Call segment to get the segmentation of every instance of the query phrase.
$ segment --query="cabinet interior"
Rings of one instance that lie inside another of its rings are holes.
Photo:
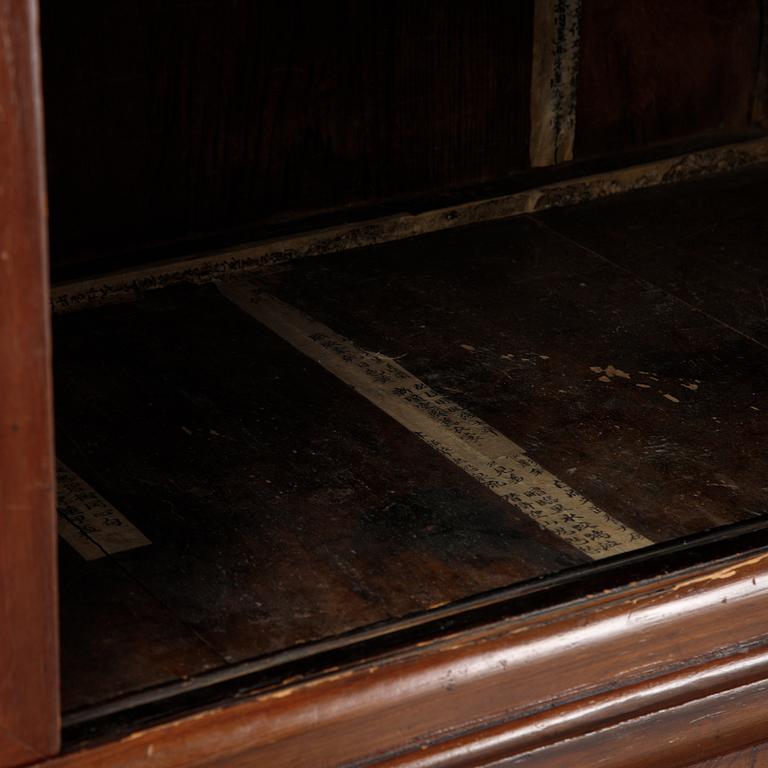
[[[640,567],[674,567],[698,547],[764,527],[768,471],[768,265],[765,260],[768,166],[758,164],[559,207],[273,264],[269,270],[237,270],[53,312],[54,374],[59,498],[62,704],[65,733],[72,742],[362,658],[460,626],[498,605],[521,611],[587,594],[602,577],[620,585]],[[505,194],[674,152],[762,135],[741,113],[740,92],[729,94],[715,120],[702,110],[688,114],[691,126],[657,121],[641,141],[618,128],[597,148],[600,113],[589,90],[597,63],[585,62],[583,90],[594,132],[579,137],[582,155],[560,170],[527,168],[532,3],[460,5],[440,15],[396,4],[372,20],[345,2],[330,9],[303,3],[279,10],[224,3],[113,4],[74,14],[43,0],[42,21],[51,216],[51,270],[54,288],[244,243]],[[429,49],[454,90],[464,77],[485,87],[464,86],[471,120],[447,100],[419,48],[437,32],[454,47]],[[339,18],[361,37],[338,53]],[[746,37],[751,19],[732,19],[734,41]],[[515,76],[504,86],[490,76],[502,65]],[[237,22],[263,41],[277,30],[265,53]],[[516,42],[498,38],[499,17]],[[594,35],[596,20],[587,15],[584,34]],[[728,48],[733,70],[744,51]],[[64,30],[81,32],[75,51]],[[437,136],[439,157],[424,157]],[[323,23],[321,43],[310,33]]]

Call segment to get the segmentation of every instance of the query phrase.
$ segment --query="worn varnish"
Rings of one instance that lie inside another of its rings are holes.
[[[42,138],[42,112],[36,3],[31,0],[0,0],[0,213],[0,768],[28,763],[56,753],[59,743],[58,667],[54,468],[50,360],[45,183]]]
[[[762,189],[768,181],[768,168],[763,166],[704,183],[687,184],[647,194],[634,193],[617,200],[537,214],[537,218],[555,231],[584,245],[605,259],[668,291],[700,312],[712,315],[738,332],[762,345],[768,344],[768,268],[765,257],[768,231],[763,213],[765,204]]]
[[[62,566],[66,610],[63,655],[66,706],[73,711],[98,701],[384,622],[392,622],[440,605],[585,563],[588,559],[560,537],[552,535],[243,311],[212,285],[155,290],[138,301],[56,318],[58,446],[61,458],[139,529],[152,544],[88,563],[69,551]],[[766,442],[768,351],[713,309],[695,307],[644,275],[645,254],[693,236],[707,258],[696,276],[737,303],[737,288],[706,266],[722,256],[721,241],[701,235],[702,226],[718,231],[757,212],[766,169],[758,168],[728,177],[642,192],[547,214],[457,230],[322,258],[260,280],[259,286],[367,349],[380,352],[523,447],[534,460],[595,504],[651,541],[663,542],[765,514],[766,458],[753,448]],[[97,658],[104,677],[95,683],[83,683],[83,646]],[[613,262],[621,243],[635,243],[635,259]],[[123,638],[104,629],[129,621],[134,629]],[[89,583],[87,609],[76,605]]]
[[[768,743],[763,743],[731,754],[715,758],[702,763],[698,763],[691,768],[765,768],[768,764]]]
[[[532,457],[579,492],[650,539],[658,541],[765,513],[764,458],[752,448],[766,437],[766,352],[761,346],[717,320],[528,218],[342,255],[273,280],[278,295],[363,345],[396,358],[436,389],[450,392],[453,399],[522,445]]]
[[[147,536],[153,544],[113,557],[136,583],[119,582],[137,628],[130,637],[145,636],[145,645],[118,644],[104,629],[117,602],[103,583],[103,561],[80,563],[76,586],[64,589],[73,601],[91,576],[95,587],[83,617],[65,624],[63,664],[72,687],[64,700],[71,706],[92,702],[91,682],[79,682],[84,641],[105,666],[121,663],[122,652],[146,668],[134,681],[135,688],[167,679],[166,645],[193,644],[188,627],[227,662],[239,661],[389,619],[587,561],[583,555],[546,533],[348,389],[281,342],[209,287],[153,293],[144,302],[61,318],[56,328],[58,443],[60,456]],[[154,630],[159,602],[179,618],[176,631],[170,624],[161,643]],[[139,583],[147,592],[145,608],[137,604]],[[199,672],[210,662],[198,647]],[[116,692],[126,690],[125,682],[115,680]],[[69,584],[68,559],[63,564],[65,582]]]
[[[310,682],[295,676],[274,689],[125,736],[59,760],[54,765],[182,766],[303,764],[310,753],[314,765],[369,764],[415,768],[491,765],[598,765],[608,768],[633,768],[662,765],[677,768],[743,748],[765,737],[766,612],[762,608],[768,587],[767,552],[753,540],[738,556],[701,563],[689,571],[627,584],[525,616],[510,616],[475,629],[443,636],[361,664],[343,663]]]

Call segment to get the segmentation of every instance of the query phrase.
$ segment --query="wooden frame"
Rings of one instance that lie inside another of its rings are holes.
[[[673,546],[667,559],[642,554],[639,569],[623,568],[620,582],[593,581],[587,596],[554,592],[551,601],[510,611],[501,600],[472,607],[474,619],[462,623],[450,615],[427,634],[292,678],[287,675],[249,695],[224,696],[189,713],[46,762],[53,766],[204,766],[374,764],[414,768],[513,764],[517,766],[683,766],[749,747],[765,738],[765,698],[768,691],[768,539],[764,522],[729,540],[705,543],[694,560],[681,561],[681,546]],[[0,0],[0,31],[5,53],[0,66],[0,160],[4,172],[0,186],[0,393],[3,405],[0,411],[0,768],[36,763],[59,752],[55,532],[47,258],[41,105],[35,0]],[[456,218],[454,210],[437,213],[433,227]],[[765,141],[751,145],[751,157],[765,154]],[[397,235],[382,225],[383,240]]]
[[[0,165],[3,169],[0,198],[0,389],[3,404],[0,415],[0,623],[0,765],[4,767],[30,761],[56,752],[59,745],[55,530],[47,271],[47,244],[44,185],[44,155],[42,147],[42,112],[35,0],[1,0],[0,5],[0,30],[4,54],[0,69]]]
[[[579,600],[514,619],[500,620],[334,671],[294,684],[288,683],[244,702],[233,701],[55,761],[55,768],[102,765],[175,767],[202,765],[302,765],[309,754],[314,765],[378,764],[412,768],[507,764],[530,766],[593,765],[609,766],[660,765],[673,768],[743,748],[764,738],[764,705],[768,681],[768,547],[756,552],[741,554]]]

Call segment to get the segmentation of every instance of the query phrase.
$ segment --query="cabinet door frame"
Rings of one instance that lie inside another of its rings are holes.
[[[239,686],[230,698],[136,728],[121,722],[109,737],[82,741],[70,752],[40,768],[242,768],[246,766],[336,766],[367,765],[382,768],[476,768],[480,766],[538,768],[597,766],[601,768],[679,768],[741,750],[766,739],[768,682],[768,549],[764,534],[751,532],[725,557],[706,551],[700,563],[563,602],[555,600],[550,608],[500,620],[484,619],[478,626],[444,631],[434,640],[409,643],[398,649],[331,667],[316,674],[289,679],[249,696]]]
[[[488,764],[506,759],[537,768],[580,765],[688,764],[692,755],[708,758],[756,742],[766,734],[764,703],[768,682],[768,546],[763,546],[615,590],[600,592],[520,618],[493,621],[425,643],[248,698],[235,700],[49,762],[60,768],[109,765],[184,768],[195,765],[298,764],[311,754],[318,766],[374,760],[401,768]],[[44,145],[37,0],[0,0],[0,301],[0,768],[38,762],[58,753],[60,745],[55,489]]]
[[[56,531],[48,283],[48,266],[42,106],[37,0],[0,0],[0,257],[0,768],[28,763],[58,752],[60,739],[56,565]]]

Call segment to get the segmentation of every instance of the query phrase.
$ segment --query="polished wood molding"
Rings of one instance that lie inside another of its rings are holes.
[[[162,768],[202,765],[304,765],[309,754],[312,766],[334,766],[366,761],[412,766],[477,765],[514,757],[545,765],[550,750],[600,749],[597,733],[609,741],[623,729],[644,728],[651,722],[663,730],[666,715],[681,714],[671,719],[686,744],[701,737],[704,750],[732,751],[757,740],[756,727],[764,721],[757,703],[768,677],[768,611],[768,552],[762,551],[588,597],[556,608],[474,629],[295,684],[290,682],[245,701],[233,702],[61,758],[54,766],[155,766]],[[713,734],[721,732],[712,714],[726,704],[742,713],[728,725],[727,740],[715,735],[701,736],[706,718],[715,721]],[[609,749],[601,759],[604,766],[630,765],[619,750]],[[683,765],[673,753],[665,768]]]
[[[493,762],[494,766],[514,765],[523,768],[560,768],[564,765],[621,768],[652,766],[675,768],[690,765],[691,761],[714,759],[725,753],[764,739],[766,719],[765,703],[768,692],[768,681],[763,680],[738,688],[724,691],[671,708],[658,711],[620,724],[614,727],[589,733],[530,753]]]
[[[768,687],[768,652],[763,648],[745,655],[690,668],[635,685],[615,690],[518,720],[422,749],[385,762],[386,768],[466,768],[496,764],[510,758],[519,766],[560,766],[563,759],[575,765],[683,765],[692,753],[704,759],[721,754],[723,748],[732,748],[724,741],[726,732],[733,737],[736,749],[744,745],[744,733],[752,729],[756,738],[762,738],[765,719],[760,703]],[[725,729],[722,718],[724,702],[728,702],[727,710],[740,713]],[[631,749],[620,760],[631,758],[640,762],[616,762],[624,744],[632,744]],[[670,757],[667,741],[677,747],[681,757]]]
[[[20,741],[12,734],[0,727],[0,765],[7,766],[18,766],[35,762],[40,759],[41,755],[33,749]]]
[[[744,749],[701,762],[698,762],[689,768],[766,768],[768,765],[768,742],[763,742]]]
[[[59,744],[56,584],[56,526],[54,496],[47,255],[41,89],[37,27],[37,3],[32,0],[0,0],[0,32],[3,54],[0,63],[0,241],[0,501],[0,734],[0,767],[56,752]]]

